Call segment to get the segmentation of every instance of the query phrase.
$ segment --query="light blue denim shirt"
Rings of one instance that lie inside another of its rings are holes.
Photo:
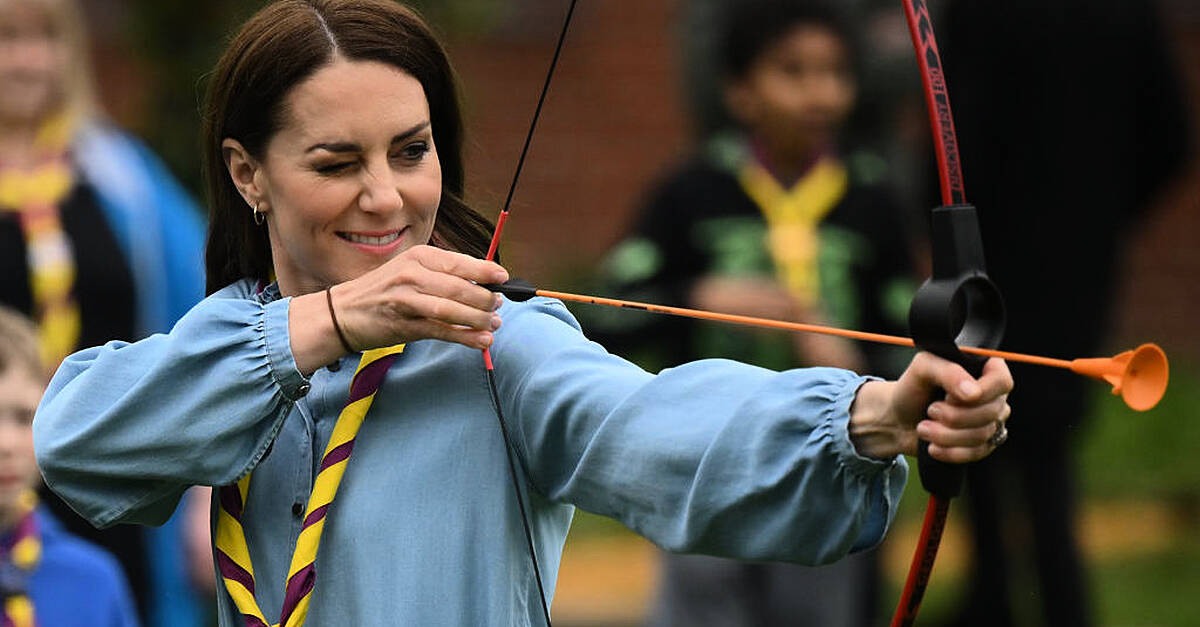
[[[877,461],[857,456],[847,434],[848,408],[864,378],[842,370],[818,368],[777,373],[725,360],[705,360],[651,375],[588,341],[560,301],[536,299],[527,303],[505,303],[492,352],[501,400],[514,439],[544,579],[551,595],[574,506],[618,519],[665,549],[756,559],[821,564],[879,542],[890,521],[907,475],[904,459]],[[287,300],[273,286],[259,293],[245,280],[214,294],[195,307],[166,335],[85,350],[64,361],[48,389],[34,423],[37,457],[48,484],[97,526],[121,522],[162,523],[189,485],[225,485],[254,470],[243,520],[255,570],[259,602],[267,617],[278,617],[287,567],[322,451],[345,398],[358,356],[349,356],[306,379],[297,371],[290,349]],[[456,344],[426,340],[411,343],[391,368],[358,437],[344,480],[325,525],[308,625],[537,625],[543,622],[519,514],[479,352]],[[227,594],[219,594],[221,626],[243,625]]]

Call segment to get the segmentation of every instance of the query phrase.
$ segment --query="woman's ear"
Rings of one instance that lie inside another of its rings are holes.
[[[222,156],[232,181],[239,193],[250,207],[256,207],[265,203],[266,199],[261,165],[245,148],[239,141],[231,138],[225,138],[222,142]]]

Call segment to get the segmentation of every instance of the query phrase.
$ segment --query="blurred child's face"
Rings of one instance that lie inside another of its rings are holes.
[[[800,24],[762,51],[743,76],[731,82],[726,89],[727,103],[732,114],[759,142],[782,158],[799,156],[821,148],[833,141],[840,126],[853,106],[856,89],[847,48],[837,33],[826,27],[814,24]]]
[[[0,0],[0,122],[7,124],[35,124],[47,115],[61,101],[63,90],[62,84],[68,48],[61,40],[45,10],[35,4],[16,0]]]
[[[12,524],[17,508],[18,498],[25,489],[33,487],[37,481],[38,471],[34,455],[32,425],[34,415],[43,391],[42,381],[18,365],[10,365],[0,376],[0,524]]]

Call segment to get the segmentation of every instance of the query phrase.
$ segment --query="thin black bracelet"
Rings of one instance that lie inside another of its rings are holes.
[[[328,287],[325,291],[327,303],[333,326],[340,341],[344,349],[349,353],[354,353],[356,352],[350,345],[340,326],[336,316],[332,300],[331,287]]]

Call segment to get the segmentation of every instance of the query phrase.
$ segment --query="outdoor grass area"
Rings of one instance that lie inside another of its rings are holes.
[[[1143,532],[1118,535],[1131,550],[1100,546],[1088,547],[1095,558],[1092,574],[1098,622],[1102,625],[1173,626],[1200,626],[1200,366],[1173,363],[1172,382],[1161,405],[1147,413],[1135,413],[1114,400],[1099,400],[1094,422],[1084,433],[1081,451],[1081,481],[1085,498],[1093,507],[1121,511],[1125,516],[1114,516],[1114,526]],[[1120,503],[1146,504],[1141,510],[1125,511]],[[1139,525],[1157,516],[1159,524]]]
[[[1172,383],[1161,405],[1147,413],[1132,412],[1098,383],[1095,413],[1078,434],[1078,464],[1082,499],[1078,533],[1088,560],[1095,624],[1104,627],[1179,627],[1200,625],[1200,418],[1200,366],[1172,363]],[[638,625],[650,601],[657,573],[654,549],[615,522],[580,512],[568,541],[554,611],[556,622],[565,625]],[[934,625],[949,614],[963,586],[969,557],[966,537],[954,509],[918,623]],[[914,476],[908,487],[898,519],[883,548],[885,578],[883,607],[893,607],[911,557],[926,498]],[[1019,624],[1038,625],[1033,572],[1028,572],[1028,585],[1013,591]]]

